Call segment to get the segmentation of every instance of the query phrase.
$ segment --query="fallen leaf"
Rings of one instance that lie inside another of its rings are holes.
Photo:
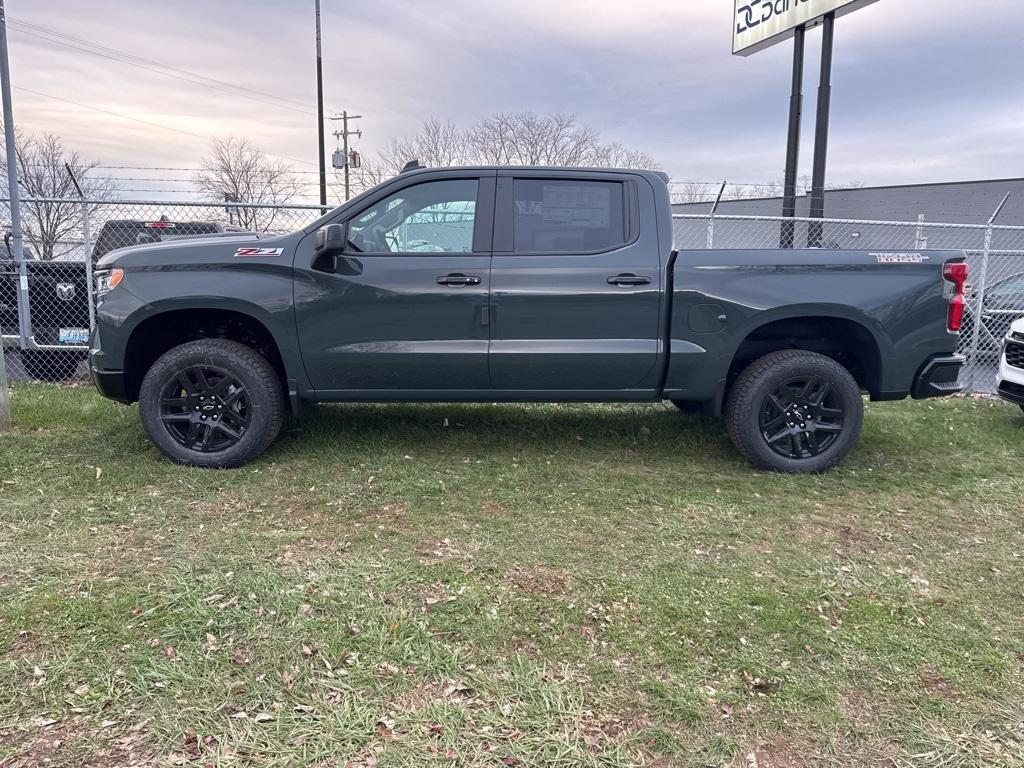
[[[258,723],[270,721],[275,719],[274,715],[268,712],[262,712],[252,717],[253,721]]]
[[[97,481],[101,478],[103,473],[103,469],[101,467],[97,466],[96,468],[95,466],[95,478]]]

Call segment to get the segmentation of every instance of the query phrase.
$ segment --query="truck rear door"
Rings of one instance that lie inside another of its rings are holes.
[[[545,171],[499,172],[491,279],[491,339],[489,361],[492,386],[497,390],[529,390],[590,392],[636,390],[637,397],[656,388],[655,377],[660,348],[659,323],[661,258],[649,185],[628,174]],[[653,219],[641,227],[642,211]]]

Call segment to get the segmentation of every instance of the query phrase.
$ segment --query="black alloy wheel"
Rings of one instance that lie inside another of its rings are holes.
[[[778,386],[763,399],[759,416],[759,427],[762,435],[772,451],[788,459],[808,459],[816,457],[829,450],[839,438],[844,428],[846,416],[842,401],[829,381],[823,376],[809,375],[791,378]]]
[[[162,390],[160,402],[160,419],[173,439],[187,449],[204,453],[219,452],[236,445],[245,435],[251,421],[251,405],[249,395],[244,385],[228,371],[212,365],[197,365],[182,369]]]
[[[159,357],[145,374],[138,395],[141,420],[146,433],[158,449],[174,461],[193,466],[213,468],[240,467],[263,453],[275,439],[281,428],[285,403],[282,381],[272,365],[259,351],[237,342],[225,339],[200,339],[172,348]]]
[[[773,352],[749,363],[736,379],[726,399],[725,416],[730,437],[742,455],[755,465],[766,470],[789,473],[819,473],[833,468],[849,454],[859,438],[863,420],[864,405],[860,387],[849,371],[834,359],[806,350],[791,349]]]

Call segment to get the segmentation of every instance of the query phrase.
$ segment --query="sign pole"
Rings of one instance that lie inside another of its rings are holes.
[[[805,28],[801,26],[795,30],[794,41],[794,50],[787,147],[782,217],[793,218],[796,213],[796,188],[799,159],[802,115],[804,62],[805,58]],[[795,237],[795,222],[783,222],[780,236],[780,248],[793,248]]]
[[[831,96],[831,79],[834,44],[835,15],[833,11],[824,17],[822,45],[820,83],[818,92],[817,115],[812,182],[812,194],[810,208],[810,217],[814,219],[824,218],[825,206],[825,190]],[[808,235],[808,247],[820,248],[822,243],[823,227],[821,223],[812,223]]]

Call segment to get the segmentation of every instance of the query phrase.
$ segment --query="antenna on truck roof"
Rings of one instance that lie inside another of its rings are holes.
[[[420,163],[418,159],[414,159],[409,161],[402,169],[400,173],[404,174],[411,171],[424,169],[426,167]]]

